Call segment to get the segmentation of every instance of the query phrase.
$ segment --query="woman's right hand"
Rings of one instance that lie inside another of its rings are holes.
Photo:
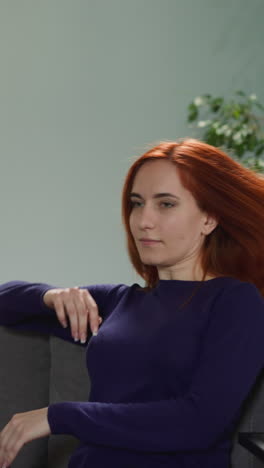
[[[89,324],[93,334],[97,332],[100,324],[102,323],[102,319],[99,315],[97,305],[93,298],[87,289],[81,289],[77,287],[69,288],[62,289],[60,288],[47,290],[43,297],[44,303],[49,307],[54,309],[59,320],[63,327],[67,327],[67,316],[70,322],[72,336],[75,341],[80,340],[82,344],[87,340],[87,329]]]

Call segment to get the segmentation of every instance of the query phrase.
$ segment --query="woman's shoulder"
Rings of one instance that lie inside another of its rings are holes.
[[[259,323],[260,326],[264,327],[264,298],[256,285],[252,282],[246,281],[242,281],[236,278],[226,278],[225,284],[216,298],[213,308],[214,312],[223,318],[225,317],[228,322],[240,320],[241,325],[250,322]]]
[[[254,282],[240,280],[240,279],[233,277],[229,276],[231,277],[222,277],[223,283],[224,284],[225,284],[227,289],[230,290],[237,292],[245,291],[245,294],[253,295],[251,294],[254,293],[262,297],[260,290],[259,290]]]
[[[262,302],[264,305],[264,298],[260,291],[254,283],[249,281],[244,281],[240,279],[230,276],[220,276],[209,279],[206,284],[210,287],[218,289],[219,294],[218,297],[223,299],[229,300],[231,297],[235,299],[240,303],[246,299],[255,299],[259,302]]]

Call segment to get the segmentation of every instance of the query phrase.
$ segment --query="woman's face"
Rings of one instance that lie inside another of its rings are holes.
[[[140,168],[135,177],[130,197],[133,206],[130,216],[130,228],[140,257],[143,264],[157,266],[159,278],[164,279],[200,280],[201,273],[200,266],[196,264],[199,253],[204,240],[204,236],[209,234],[216,226],[217,222],[199,209],[191,193],[181,183],[176,166],[169,161],[149,161]],[[139,239],[143,238],[152,239],[159,242],[145,244]],[[164,197],[164,193],[172,194]],[[131,195],[133,193],[138,195]]]

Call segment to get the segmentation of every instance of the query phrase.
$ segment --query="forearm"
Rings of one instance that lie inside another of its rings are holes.
[[[54,317],[54,311],[45,305],[42,298],[45,292],[54,286],[43,283],[31,283],[23,281],[12,281],[0,285],[0,325],[10,325],[20,323],[31,317],[39,317],[44,315],[47,317]]]

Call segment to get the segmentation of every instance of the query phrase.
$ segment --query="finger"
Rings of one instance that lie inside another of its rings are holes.
[[[9,428],[10,428],[10,422],[9,422],[0,433],[0,467],[2,468],[2,464],[3,466],[4,462],[7,463],[8,457],[7,444],[10,437],[10,434],[11,432]]]
[[[9,467],[14,460],[20,450],[24,444],[22,431],[17,426],[13,419],[11,420],[4,429],[1,433],[0,442],[0,467],[4,466]]]
[[[75,295],[74,301],[75,307],[77,311],[78,321],[78,330],[79,336],[81,343],[85,343],[85,342],[87,338],[88,315],[88,311],[84,300],[81,291],[78,291],[78,294]]]
[[[61,293],[57,295],[54,300],[54,306],[58,320],[59,320],[63,327],[67,328],[67,320],[63,302]]]
[[[5,463],[7,468],[11,465],[17,456],[19,451],[20,451],[24,444],[20,437],[19,439],[15,440],[12,440],[7,448],[6,453],[4,459],[5,460],[4,463]]]
[[[96,303],[90,293],[86,290],[84,290],[84,300],[89,312],[89,322],[92,333],[96,333],[98,332],[99,324],[99,316],[98,307]]]
[[[64,308],[66,309],[66,313],[70,321],[71,333],[74,340],[77,341],[79,340],[79,335],[78,331],[79,327],[78,322],[78,317],[76,308],[72,298],[68,297],[64,303]]]

